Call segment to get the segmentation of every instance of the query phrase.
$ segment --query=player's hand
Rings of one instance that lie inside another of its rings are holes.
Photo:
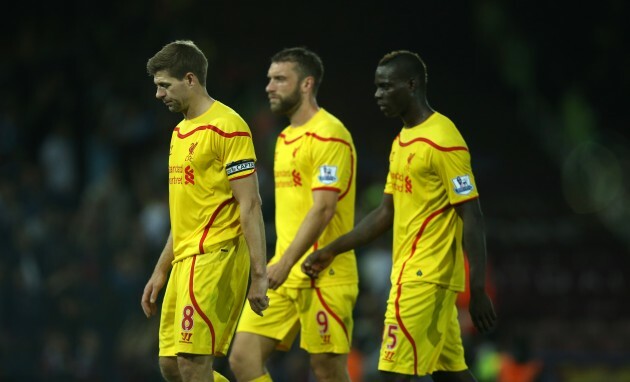
[[[263,316],[263,311],[268,308],[269,303],[269,299],[267,295],[268,283],[266,275],[261,276],[252,276],[249,290],[247,298],[249,302],[251,308],[258,316]]]
[[[156,303],[159,292],[163,287],[167,279],[167,275],[163,273],[158,272],[156,273],[154,272],[149,280],[146,285],[141,299],[141,305],[146,317],[149,318],[157,313],[157,305]]]
[[[281,260],[279,262],[268,266],[267,269],[267,276],[269,284],[269,288],[274,290],[281,286],[287,279],[292,267]]]
[[[497,317],[491,300],[485,292],[471,293],[471,295],[469,307],[470,316],[475,327],[480,333],[487,333],[493,329],[497,321]]]
[[[308,255],[304,262],[302,263],[301,268],[303,272],[312,278],[317,278],[320,272],[329,266],[332,262],[334,258],[333,254],[329,252],[321,250],[318,250]]]

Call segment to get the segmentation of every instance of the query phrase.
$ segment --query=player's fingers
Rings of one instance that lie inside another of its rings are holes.
[[[266,307],[262,301],[254,301],[251,303],[252,309],[257,315],[262,316],[264,316],[263,315],[262,311],[266,309]]]
[[[146,317],[150,317],[151,311],[151,309],[149,301],[149,293],[148,295],[146,288],[141,299],[141,306]]]
[[[491,318],[487,316],[483,315],[478,317],[477,317],[476,321],[476,325],[475,325],[480,332],[485,333],[489,332],[493,325],[493,322]]]
[[[156,302],[158,293],[158,289],[154,287],[152,287],[150,298],[150,303],[154,304]]]

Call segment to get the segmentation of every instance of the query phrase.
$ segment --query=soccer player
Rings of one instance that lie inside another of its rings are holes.
[[[340,121],[317,104],[316,96],[323,77],[323,65],[318,55],[307,49],[298,47],[282,50],[272,57],[268,73],[269,82],[266,88],[271,110],[288,117],[290,125],[281,132],[276,143],[274,164],[277,242],[275,256],[269,261],[268,272],[270,305],[263,318],[245,310],[239,322],[230,358],[230,363],[238,381],[272,381],[264,364],[275,349],[288,351],[299,331],[300,346],[310,354],[311,367],[318,381],[348,381],[347,360],[350,351],[353,325],[352,313],[358,292],[358,277],[354,252],[350,250],[340,254],[325,274],[315,281],[302,273],[299,265],[306,255],[352,229],[354,217],[356,166],[356,153],[351,135]]]
[[[381,205],[364,218],[352,231],[310,255],[302,265],[303,271],[313,277],[324,274],[336,255],[367,243],[393,227],[393,263],[391,275],[392,286],[387,304],[379,363],[385,379],[393,381],[410,381],[412,377],[431,374],[434,381],[475,381],[465,363],[455,301],[457,293],[465,290],[464,247],[470,262],[470,311],[474,326],[483,333],[495,325],[496,317],[493,306],[485,290],[485,274],[486,252],[483,219],[468,147],[452,121],[429,106],[426,96],[426,66],[418,55],[408,51],[395,51],[384,56],[377,66],[375,78],[377,104],[385,116],[402,118],[403,128],[392,144],[389,172]]]
[[[157,87],[156,96],[172,112],[182,113],[184,118],[173,130],[169,154],[169,199],[171,231],[154,271],[145,287],[141,302],[145,314],[148,318],[157,313],[156,299],[168,276],[168,282],[162,306],[159,336],[159,366],[166,381],[228,381],[213,370],[213,357],[226,355],[246,296],[254,314],[261,315],[268,305],[264,230],[255,164],[256,158],[249,127],[236,112],[224,104],[210,97],[206,89],[207,59],[201,50],[191,41],[179,40],[168,44],[147,61],[147,69]],[[251,263],[251,287],[246,290]]]

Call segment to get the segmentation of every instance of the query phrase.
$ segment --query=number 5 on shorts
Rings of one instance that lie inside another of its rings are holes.
[[[398,330],[398,325],[393,324],[389,324],[387,330],[387,337],[384,341],[389,342],[386,346],[387,349],[391,350],[395,348],[397,344],[397,337],[395,332]],[[388,340],[391,339],[391,341]]]

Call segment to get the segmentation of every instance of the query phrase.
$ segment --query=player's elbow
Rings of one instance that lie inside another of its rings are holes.
[[[248,215],[256,212],[261,210],[262,205],[262,201],[259,195],[255,195],[250,197],[239,200],[239,204],[241,212],[241,214],[245,214]]]
[[[313,206],[315,207],[315,211],[314,211],[319,217],[324,225],[327,225],[333,218],[335,214],[336,210],[336,204],[322,204],[318,206]]]

